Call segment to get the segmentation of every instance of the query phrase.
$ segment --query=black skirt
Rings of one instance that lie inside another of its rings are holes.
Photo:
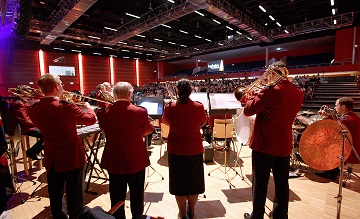
[[[184,196],[202,194],[205,190],[204,174],[203,159],[203,153],[191,156],[185,156],[170,154],[168,154],[169,176],[169,190],[170,194],[178,196]]]

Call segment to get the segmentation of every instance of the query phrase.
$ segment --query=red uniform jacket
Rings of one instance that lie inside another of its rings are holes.
[[[167,143],[169,153],[177,155],[182,155],[189,156],[198,154],[203,152],[202,137],[200,132],[201,124],[205,123],[207,119],[204,109],[203,105],[199,102],[195,102],[189,99],[187,104],[178,104],[174,102],[166,106],[162,117],[162,121],[170,127]]]
[[[28,107],[30,107],[30,104],[25,100],[19,97],[16,97],[12,103],[10,104],[9,111],[9,133],[10,135],[14,135],[15,130],[18,123],[20,124],[21,130],[21,134],[23,134],[27,132],[36,128],[35,124],[33,123],[28,115]]]
[[[56,172],[66,172],[78,168],[86,163],[85,152],[81,140],[78,136],[77,131],[77,124],[90,125],[94,124],[96,121],[96,116],[93,110],[89,109],[85,112],[80,109],[76,104],[64,101],[60,101],[58,97],[46,97],[48,98],[43,98],[28,109],[29,115],[31,119],[41,132],[44,140],[44,166],[49,171],[53,163]]]
[[[340,122],[346,126],[349,130],[352,138],[353,144],[354,147],[358,155],[360,156],[360,117],[358,116],[353,112],[347,112],[349,113],[345,113],[340,119]],[[350,154],[350,155],[345,162],[350,164],[359,163],[359,161],[356,156],[353,150],[352,150]]]
[[[255,121],[253,133],[250,140],[250,148],[263,153],[275,156],[279,156],[283,157],[291,154],[293,148],[292,141],[292,124],[303,103],[303,93],[292,85],[288,80],[282,80],[277,85],[263,89],[252,99],[246,102],[244,109],[244,115],[249,116],[257,114]]]
[[[105,132],[106,139],[106,143],[101,162],[101,167],[105,169],[110,173],[115,174],[130,174],[135,173],[144,169],[150,165],[149,156],[143,138],[143,136],[147,135],[153,132],[153,127],[149,119],[146,109],[133,105],[128,101],[122,100],[116,102],[108,107],[100,109],[97,113],[100,128]]]

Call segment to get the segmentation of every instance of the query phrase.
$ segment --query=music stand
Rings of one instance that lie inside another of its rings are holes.
[[[147,110],[149,117],[150,120],[159,119],[162,117],[164,105],[164,100],[162,96],[160,97],[161,96],[157,97],[143,97],[138,99],[137,101],[137,105],[143,107]],[[148,178],[152,176],[155,172],[156,173],[160,176],[163,181],[164,179],[164,177],[153,167],[152,167],[150,163],[149,168],[153,170],[153,173],[149,174],[149,169],[148,172]],[[145,136],[145,144],[148,149],[148,147],[149,142],[148,136]],[[147,184],[145,188],[147,187],[148,183]],[[151,136],[153,135],[151,134],[150,134]]]
[[[345,129],[340,121],[340,119],[335,115],[337,114],[333,113],[332,116],[338,123],[341,129],[342,139],[343,137],[342,146],[342,154],[338,157],[340,160],[340,172],[339,183],[338,194],[335,198],[337,199],[337,219],[340,219],[341,206],[342,200],[342,195],[343,181],[344,165],[345,159],[344,161],[345,146],[345,142],[348,141],[348,142],[352,148],[353,151],[358,160],[360,161],[360,158],[351,141],[348,136],[348,131]]]
[[[240,102],[236,100],[235,96],[231,93],[210,93],[209,95],[210,109],[209,114],[212,115],[224,115],[225,127],[225,135],[224,142],[226,145],[226,137],[227,115],[231,114],[232,115],[236,114],[236,109],[242,108]],[[241,167],[238,163],[239,155],[239,151],[238,149],[236,153],[235,166],[233,167],[229,166],[227,162],[227,151],[225,150],[224,160],[224,164],[223,164],[216,168],[212,170],[208,173],[209,177],[211,173],[216,170],[219,170],[228,176],[227,177],[226,181],[228,182],[230,188],[235,187],[231,182],[238,174],[244,181],[244,176],[242,175],[242,171]],[[228,173],[231,169],[235,172],[235,176],[231,177],[230,177]],[[241,175],[233,168],[237,165],[240,167]],[[222,167],[224,167],[224,171],[221,170]]]

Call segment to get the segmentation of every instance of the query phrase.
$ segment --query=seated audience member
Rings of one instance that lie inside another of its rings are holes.
[[[42,135],[40,131],[32,121],[28,115],[28,109],[30,105],[27,101],[28,97],[21,95],[19,90],[19,94],[10,105],[9,110],[9,134],[14,135],[16,128],[19,123],[21,130],[21,135],[26,135],[38,138],[38,140],[31,148],[26,151],[26,156],[34,160],[41,160],[42,158],[40,154],[43,149],[43,139]]]

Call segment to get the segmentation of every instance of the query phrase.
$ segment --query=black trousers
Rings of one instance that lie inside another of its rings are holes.
[[[50,201],[50,205],[53,219],[66,219],[67,217],[66,213],[62,211],[62,203],[64,192],[64,188],[66,187],[67,208],[69,217],[69,219],[77,219],[83,207],[84,191],[84,187],[85,171],[84,173],[85,166],[82,166],[76,169],[65,172],[55,173],[53,164],[51,170],[47,172],[48,190]]]
[[[144,192],[145,174],[145,170],[143,170],[132,174],[125,174],[121,175],[109,173],[109,188],[111,204],[112,207],[116,205],[120,201],[125,201],[127,189],[127,185],[129,186],[130,194],[130,206],[133,219],[138,217],[138,216],[142,215],[144,208]],[[125,219],[125,210],[123,204],[113,215],[117,219]]]
[[[265,205],[267,193],[268,184],[270,175],[270,171],[272,171],[275,185],[275,197],[273,203],[273,219],[288,219],[289,188],[288,178],[289,176],[290,156],[282,157],[274,156],[266,154],[253,150],[252,153],[252,179],[253,207],[253,211],[251,217],[253,219],[263,219],[265,211]]]
[[[26,151],[29,153],[33,153],[37,154],[41,152],[43,149],[43,138],[41,133],[39,129],[33,129],[35,130],[31,130],[23,134],[26,135],[38,138],[39,139],[31,148]]]

